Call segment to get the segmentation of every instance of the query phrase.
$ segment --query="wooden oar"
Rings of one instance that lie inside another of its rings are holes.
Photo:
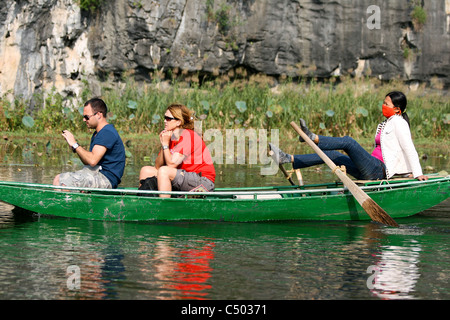
[[[291,184],[292,185],[294,186],[295,184],[290,176],[285,169],[282,164],[279,164],[279,167],[280,169],[283,173],[286,178],[287,179],[288,179]]]
[[[300,169],[295,169],[295,171],[297,178],[299,182],[299,186],[303,186],[304,184],[303,178],[301,173]]]
[[[334,163],[302,130],[295,122],[291,122],[291,125],[294,129],[308,144],[331,169],[339,178],[352,194],[365,211],[371,218],[374,221],[379,222],[386,225],[394,227],[400,227],[397,223],[372,199],[360,188],[338,167]]]

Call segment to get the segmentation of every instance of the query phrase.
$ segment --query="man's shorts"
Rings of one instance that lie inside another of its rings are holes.
[[[101,166],[97,166],[93,167],[86,165],[80,170],[73,172],[65,172],[60,174],[59,180],[61,185],[73,187],[94,188],[104,188],[111,189],[112,186],[109,180],[100,172]]]
[[[209,192],[214,190],[214,183],[207,178],[203,177],[198,174],[194,172],[187,172],[182,169],[178,169],[175,177],[172,182],[173,191],[205,191]]]

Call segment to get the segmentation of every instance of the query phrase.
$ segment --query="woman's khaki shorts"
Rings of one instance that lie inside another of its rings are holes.
[[[89,166],[84,166],[83,169],[73,172],[67,172],[61,173],[59,179],[60,185],[75,187],[92,188],[104,188],[111,189],[112,186],[109,180],[100,172],[101,166],[97,166],[93,167]]]

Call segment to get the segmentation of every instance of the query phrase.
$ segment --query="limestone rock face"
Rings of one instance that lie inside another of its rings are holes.
[[[81,79],[93,80],[110,75],[118,75],[132,70],[138,79],[146,79],[153,70],[176,68],[183,71],[217,74],[242,66],[252,72],[274,75],[325,77],[344,75],[377,77],[386,80],[397,78],[409,81],[425,82],[434,79],[448,89],[450,81],[450,1],[425,1],[423,10],[427,15],[426,23],[422,25],[413,19],[411,2],[402,0],[383,1],[361,0],[160,0],[107,0],[93,12],[83,11],[74,0],[1,0],[0,5],[0,94],[31,96],[35,92],[49,90],[54,86],[58,92],[77,96],[82,87]]]

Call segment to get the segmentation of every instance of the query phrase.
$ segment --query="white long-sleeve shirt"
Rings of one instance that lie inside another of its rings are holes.
[[[423,175],[418,154],[413,143],[409,126],[408,124],[401,115],[394,115],[377,126],[377,133],[381,131],[380,141],[383,159],[386,166],[386,175],[388,179],[397,174],[405,174],[412,173],[414,178]]]

